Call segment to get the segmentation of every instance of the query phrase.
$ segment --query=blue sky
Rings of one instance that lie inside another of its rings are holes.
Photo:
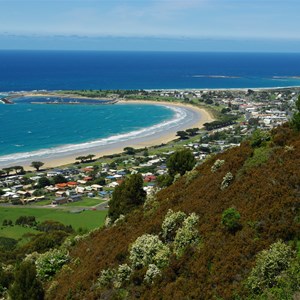
[[[119,50],[176,50],[209,51],[287,51],[300,52],[300,20],[299,16],[300,6],[299,0],[193,0],[70,0],[0,0],[0,49],[64,49]]]

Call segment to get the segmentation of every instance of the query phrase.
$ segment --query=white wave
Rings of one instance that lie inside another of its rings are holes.
[[[114,135],[109,137],[93,141],[76,144],[69,144],[61,146],[29,152],[16,153],[8,155],[0,156],[0,164],[13,162],[20,161],[26,161],[32,158],[50,158],[62,156],[80,152],[85,151],[89,149],[101,147],[139,138],[147,137],[152,135],[154,136],[164,132],[181,125],[189,121],[188,116],[188,109],[183,108],[164,105],[166,108],[170,109],[175,113],[173,118],[171,119],[155,125],[141,129],[132,131],[131,132]],[[97,149],[98,151],[101,149]]]

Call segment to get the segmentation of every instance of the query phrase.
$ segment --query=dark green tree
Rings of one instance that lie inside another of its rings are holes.
[[[29,262],[24,260],[17,268],[15,274],[15,279],[12,285],[9,290],[9,295],[11,299],[18,300],[44,300],[44,291],[41,282],[37,279],[36,274],[36,269],[34,263]]]
[[[134,148],[130,147],[126,147],[122,150],[127,154],[130,155],[134,155],[136,152]]]
[[[185,131],[187,132],[189,136],[194,136],[198,133],[199,129],[200,128],[190,128]]]
[[[187,139],[189,135],[186,131],[177,131],[176,136],[179,136],[180,139]]]
[[[51,181],[46,177],[44,176],[40,178],[39,177],[38,184],[38,188],[41,188],[51,185]]]
[[[65,183],[69,181],[62,175],[60,174],[57,175],[53,177],[53,182],[56,184],[61,183]]]
[[[191,151],[192,150],[186,149],[182,149],[184,150],[179,150],[172,154],[167,161],[167,165],[169,173],[170,176],[173,177],[177,174],[184,175],[186,171],[188,171],[192,170],[196,163],[195,157]]]
[[[94,161],[92,160],[96,157],[95,156],[94,154],[90,154],[86,156],[86,159],[89,161]]]
[[[31,163],[31,167],[35,168],[38,172],[40,168],[41,167],[45,164],[42,162],[38,161],[34,161]]]
[[[117,219],[121,214],[125,215],[140,205],[143,204],[146,198],[146,193],[143,189],[143,180],[141,174],[134,174],[124,180],[120,185],[116,187],[112,195],[112,198],[109,205],[109,210],[108,215],[113,221]]]
[[[233,233],[240,229],[241,225],[239,221],[240,221],[240,215],[238,211],[234,208],[233,207],[226,209],[222,214],[222,218],[221,222],[223,226],[225,226],[227,230]]]

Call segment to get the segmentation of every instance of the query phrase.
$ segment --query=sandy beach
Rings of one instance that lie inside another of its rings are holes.
[[[23,161],[6,165],[20,165],[24,166],[26,170],[31,170],[30,163],[35,160],[39,160],[45,162],[43,168],[49,168],[61,166],[73,163],[75,162],[75,158],[81,155],[94,154],[98,158],[104,156],[123,152],[123,149],[128,146],[136,148],[143,148],[166,143],[175,139],[177,131],[195,127],[202,128],[204,123],[214,121],[213,116],[207,111],[201,108],[192,105],[181,103],[157,101],[135,100],[122,100],[113,105],[136,104],[148,104],[168,106],[169,108],[180,107],[190,112],[190,116],[189,120],[184,120],[184,123],[174,127],[169,130],[166,130],[157,134],[129,139],[125,141],[122,141],[99,147],[83,149],[79,152],[61,155],[62,156],[52,157],[30,158],[30,161]]]

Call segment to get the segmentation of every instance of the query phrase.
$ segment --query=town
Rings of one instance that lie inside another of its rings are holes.
[[[150,148],[136,149],[129,147],[125,148],[123,153],[103,157],[95,159],[94,155],[80,156],[73,165],[50,169],[39,169],[43,166],[43,162],[33,162],[32,165],[37,171],[24,171],[22,166],[3,168],[0,172],[0,197],[1,205],[7,206],[14,205],[23,205],[45,207],[69,206],[79,209],[104,210],[108,208],[110,198],[115,188],[130,174],[141,174],[144,182],[144,189],[149,196],[162,186],[161,177],[167,174],[167,161],[169,156],[179,149],[184,147],[190,149],[197,160],[197,164],[201,164],[207,157],[238,145],[256,130],[266,132],[277,126],[287,122],[292,116],[295,102],[300,92],[300,88],[293,88],[248,90],[187,90],[177,91],[173,90],[153,91],[113,91],[107,92],[101,91],[101,96],[135,100],[176,101],[196,105],[208,110],[215,117],[215,121],[204,124],[204,128],[193,128],[177,132],[178,139],[166,144],[162,144]],[[85,91],[77,94],[86,95]]]

